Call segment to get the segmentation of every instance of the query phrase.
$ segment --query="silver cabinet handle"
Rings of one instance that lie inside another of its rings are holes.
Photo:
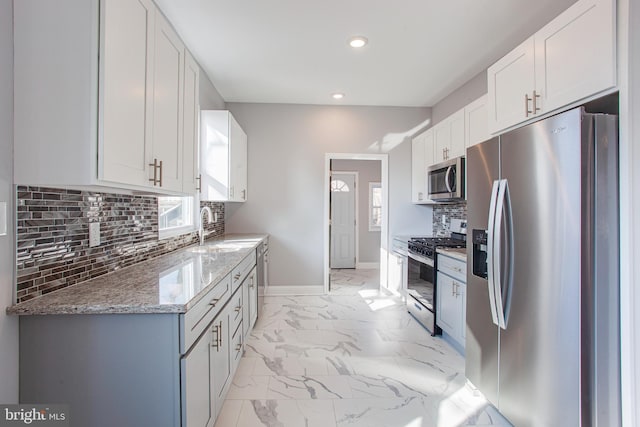
[[[233,309],[237,312],[240,312],[242,310],[242,306],[237,306]]]
[[[532,98],[529,98],[527,93],[526,95],[525,93],[525,117],[529,117],[529,114],[531,114],[534,112],[531,110],[529,110],[529,102],[532,101]]]
[[[197,183],[196,187],[196,191],[197,190],[199,194],[200,193],[202,192],[202,174],[199,174],[196,178]]]
[[[423,194],[422,192],[418,192],[418,200],[421,200],[419,201],[423,200]]]
[[[240,342],[236,347],[236,351],[239,352],[241,350],[242,346],[242,345]]]
[[[241,273],[236,273],[238,274],[234,275],[233,279],[235,280],[233,281],[237,281],[241,276]]]
[[[533,92],[532,102],[533,100],[533,114],[537,114],[540,110],[540,109],[537,105],[537,99],[540,98],[540,94],[537,93],[535,89]]]
[[[211,343],[211,347],[213,347],[217,349],[219,348],[219,342],[220,330],[217,325],[212,327],[212,333],[214,333],[216,334],[215,341]]]
[[[219,302],[220,298],[216,298],[212,299],[209,303],[209,305],[216,307],[214,306]]]
[[[159,184],[157,183],[161,183],[161,178],[159,181],[158,176],[158,171],[160,167],[161,169],[162,162],[158,163],[158,159],[156,158],[155,157],[153,163],[147,164],[152,167],[153,171],[153,178],[149,178],[149,181],[155,186]]]
[[[241,192],[242,194],[242,199],[245,200],[246,200],[246,190],[243,189]]]
[[[230,188],[230,197],[232,198],[234,195],[234,188],[232,185]]]
[[[163,185],[163,162],[161,159],[159,162],[159,186],[162,187]]]

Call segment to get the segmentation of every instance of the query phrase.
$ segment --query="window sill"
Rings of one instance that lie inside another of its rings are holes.
[[[159,230],[158,235],[158,240],[165,240],[171,238],[180,236],[191,233],[197,231],[196,227],[192,225],[188,225],[190,226],[175,227],[163,230]]]

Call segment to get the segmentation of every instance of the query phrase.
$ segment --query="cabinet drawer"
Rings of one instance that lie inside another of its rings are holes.
[[[438,253],[438,270],[458,280],[466,283],[466,262],[461,261]]]
[[[232,297],[229,304],[230,330],[235,331],[242,321],[243,317],[243,294],[242,289],[238,289]]]
[[[231,275],[232,279],[232,291],[235,292],[237,288],[241,285],[243,281],[248,274],[256,263],[256,254],[254,250],[249,255],[238,264],[233,270]]]
[[[231,278],[228,274],[226,277],[213,286],[209,292],[188,311],[180,316],[182,328],[181,341],[181,352],[184,353],[188,350],[207,324],[211,322],[220,311],[229,297],[231,289]]]

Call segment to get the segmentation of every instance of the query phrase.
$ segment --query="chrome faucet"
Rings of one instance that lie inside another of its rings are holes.
[[[203,206],[200,211],[200,215],[199,217],[200,221],[198,234],[199,236],[199,244],[201,247],[204,243],[204,226],[203,213],[207,213],[207,223],[211,223],[213,220],[213,214],[211,210],[208,206]]]

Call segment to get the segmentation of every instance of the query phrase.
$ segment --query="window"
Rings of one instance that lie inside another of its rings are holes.
[[[380,182],[369,182],[369,231],[381,231],[382,209],[382,191]]]
[[[334,192],[349,192],[350,190],[348,185],[343,181],[338,179],[335,179],[331,181],[331,191]]]
[[[193,197],[158,197],[158,216],[159,238],[162,239],[188,233],[195,229],[194,212],[195,214],[194,204],[195,202]]]

